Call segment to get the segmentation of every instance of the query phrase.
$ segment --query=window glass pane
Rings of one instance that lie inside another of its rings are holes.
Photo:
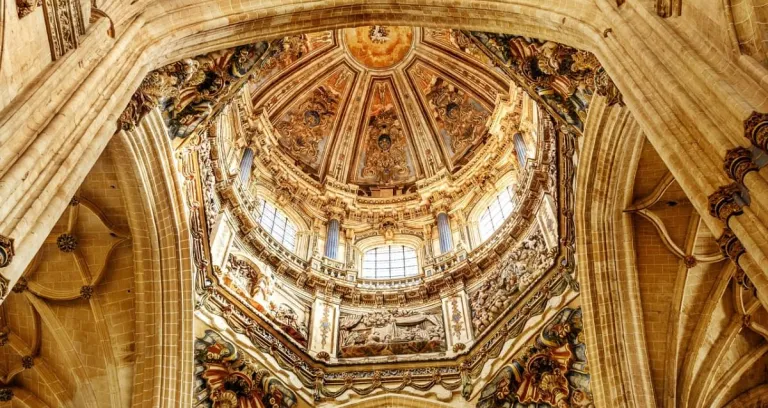
[[[261,208],[261,214],[259,221],[262,227],[266,231],[277,241],[291,251],[295,251],[295,243],[296,227],[281,210],[277,209],[273,205],[266,201],[262,201]]]
[[[366,278],[389,279],[417,275],[418,271],[417,255],[415,249],[397,245],[389,245],[391,246],[378,247],[367,251],[363,257],[363,266],[362,275]]]
[[[482,213],[478,221],[478,227],[481,240],[484,241],[490,237],[497,229],[501,227],[506,219],[514,212],[513,193],[512,187],[508,186],[499,193],[489,204],[485,212]]]

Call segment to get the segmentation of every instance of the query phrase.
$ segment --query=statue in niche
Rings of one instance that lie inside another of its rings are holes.
[[[441,310],[439,308],[428,312],[420,312],[398,309],[377,311],[361,315],[342,313],[340,317],[339,342],[339,357],[344,358],[369,357],[442,352],[446,352],[446,342]]]
[[[506,253],[497,268],[479,288],[470,294],[470,302],[473,327],[477,336],[486,329],[505,311],[517,300],[517,296],[520,292],[533,283],[553,265],[558,248],[549,249],[545,243],[543,235],[540,230],[536,231],[514,248]]]
[[[436,115],[438,121],[443,128],[441,133],[445,132],[449,139],[452,152],[460,152],[487,133],[486,123],[490,115],[488,111],[463,91],[440,78],[434,77],[426,97]]]
[[[297,108],[291,110],[276,124],[275,128],[280,135],[278,141],[281,146],[292,156],[311,166],[318,161],[320,141],[328,135],[332,127],[339,103],[341,97],[329,87],[321,86],[314,90],[311,96],[300,104]]]

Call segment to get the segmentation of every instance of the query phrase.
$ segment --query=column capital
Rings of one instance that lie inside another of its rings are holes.
[[[743,214],[744,201],[741,196],[741,191],[739,187],[735,182],[728,185],[719,187],[715,192],[708,197],[709,209],[710,215],[719,219],[727,224],[728,220],[731,216]]]
[[[731,179],[739,183],[744,184],[744,179],[749,172],[755,171],[759,170],[758,166],[754,163],[750,149],[740,146],[726,152],[724,163],[724,169]]]
[[[732,231],[730,228],[725,228],[724,233],[716,240],[720,248],[721,252],[738,266],[739,257],[745,253],[746,251],[743,245]]]
[[[745,137],[751,141],[753,145],[766,151],[768,151],[768,114],[764,113],[754,112],[744,121]]]

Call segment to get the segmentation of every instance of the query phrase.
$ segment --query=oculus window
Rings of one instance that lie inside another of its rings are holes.
[[[259,222],[264,229],[277,241],[291,251],[295,251],[296,226],[292,223],[284,213],[266,201],[262,201]]]
[[[418,268],[417,255],[415,249],[406,246],[398,245],[390,245],[371,249],[365,252],[363,258],[362,277],[366,279],[395,279],[418,275]]]
[[[479,222],[479,230],[481,241],[487,240],[504,222],[514,210],[513,197],[513,188],[510,185],[503,190],[490,202],[485,210],[480,217]]]

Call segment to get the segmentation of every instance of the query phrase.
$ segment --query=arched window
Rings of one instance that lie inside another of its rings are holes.
[[[263,199],[261,206],[261,214],[259,218],[259,222],[266,231],[271,234],[274,239],[291,251],[295,251],[296,227],[282,211],[276,208]]]
[[[503,223],[513,211],[514,207],[513,201],[514,187],[508,186],[499,193],[488,205],[480,217],[479,222],[479,229],[481,240],[484,241],[490,237]]]
[[[418,275],[418,268],[417,255],[415,249],[406,246],[398,245],[389,245],[371,249],[365,252],[363,258],[362,277],[368,279],[394,279]]]

